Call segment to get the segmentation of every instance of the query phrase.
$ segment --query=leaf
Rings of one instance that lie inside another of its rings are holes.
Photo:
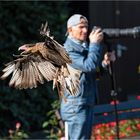
[[[44,122],[42,126],[44,128],[48,127],[49,123],[50,122]]]

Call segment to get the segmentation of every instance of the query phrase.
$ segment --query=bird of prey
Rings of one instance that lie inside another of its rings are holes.
[[[56,41],[51,35],[50,37],[50,32],[47,21],[46,24],[41,26],[40,34],[45,37],[45,41],[32,44],[24,44],[23,46],[19,47],[19,50],[23,50],[21,51],[23,52],[16,56],[17,58],[9,63],[5,64],[5,68],[3,70],[3,74],[0,78],[3,80],[7,78],[8,76],[12,75],[10,81],[9,80],[9,85],[18,89],[26,89],[30,88],[30,89],[38,87],[38,83],[44,84],[44,80],[49,81],[53,80],[53,88],[57,87],[59,95],[63,97],[63,93],[65,89],[66,90],[72,95],[76,95],[79,89],[79,83],[80,71],[73,68],[69,65],[72,62],[63,46]]]

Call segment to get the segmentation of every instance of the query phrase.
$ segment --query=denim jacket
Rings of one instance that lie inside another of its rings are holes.
[[[89,47],[85,42],[83,47],[83,43],[80,42],[76,40],[69,36],[68,36],[64,45],[64,47],[68,53],[70,58],[71,58],[72,62],[71,66],[74,68],[79,70],[82,71],[80,77],[80,88],[79,93],[75,96],[73,96],[69,94],[65,91],[64,96],[65,94],[66,99],[76,105],[85,104],[94,105],[97,92],[96,77],[96,69],[98,65],[99,67],[101,53],[102,47],[100,43],[91,43],[90,42]]]

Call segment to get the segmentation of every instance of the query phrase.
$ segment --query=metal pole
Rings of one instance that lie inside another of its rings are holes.
[[[120,139],[119,136],[119,122],[118,118],[117,103],[117,92],[115,91],[116,89],[116,83],[115,74],[113,68],[113,64],[112,61],[108,67],[109,72],[111,81],[111,89],[112,87],[111,92],[111,96],[113,100],[114,104],[115,119],[116,123],[116,136],[118,140]],[[105,41],[105,43],[107,46],[108,52],[111,52],[111,48],[109,43]]]

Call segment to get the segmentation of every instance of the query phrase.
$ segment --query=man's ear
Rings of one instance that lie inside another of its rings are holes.
[[[71,33],[72,29],[72,27],[69,27],[67,30],[68,33]]]
[[[71,31],[70,32],[70,28],[68,28],[66,33],[65,36],[68,36]]]

